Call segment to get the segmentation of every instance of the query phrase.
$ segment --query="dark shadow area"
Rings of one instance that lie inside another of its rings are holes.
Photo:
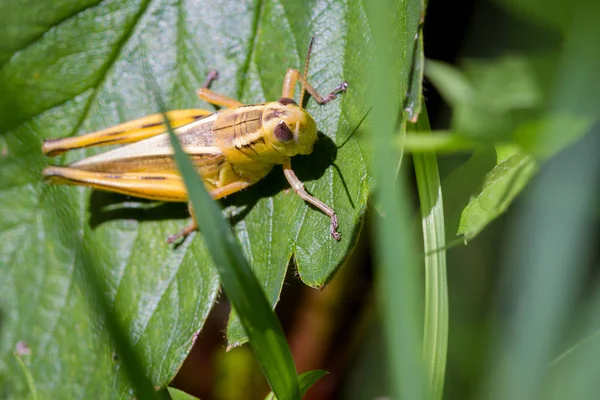
[[[89,210],[91,215],[89,223],[92,229],[108,221],[114,220],[131,219],[139,221],[156,221],[174,219],[184,219],[189,218],[189,214],[186,203],[164,203],[132,197],[116,193],[108,192],[97,190],[93,190],[90,200]]]
[[[95,189],[92,193],[89,206],[91,215],[89,222],[92,230],[108,221],[114,220],[129,219],[140,221],[156,221],[189,218],[188,206],[184,203],[162,203]],[[281,191],[290,188],[283,174],[281,166],[276,165],[267,176],[249,188],[228,197],[222,200],[223,209],[232,206],[240,210],[233,213],[230,218],[230,223],[234,225],[246,216],[260,199],[274,196]],[[337,154],[337,149],[334,143],[329,137],[318,131],[318,140],[315,145],[314,151],[309,155],[296,156],[292,160],[292,166],[298,177],[304,182],[316,180],[320,178],[328,167],[335,161]]]
[[[327,168],[333,164],[337,157],[337,148],[334,142],[327,136],[321,132],[318,132],[318,139],[312,153],[308,155],[301,155],[297,156],[292,159],[292,166],[298,177],[298,178],[304,182],[316,180],[320,179],[324,174]]]

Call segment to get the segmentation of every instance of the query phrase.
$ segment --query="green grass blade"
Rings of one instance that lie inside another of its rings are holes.
[[[421,4],[417,1],[409,1],[398,7],[391,2],[379,2],[367,2],[366,7],[374,42],[375,56],[370,69],[373,73],[373,86],[370,99],[373,103],[372,116],[373,120],[371,136],[375,156],[372,160],[372,169],[377,182],[376,196],[383,216],[375,221],[375,242],[381,305],[383,314],[392,393],[392,398],[418,400],[424,398],[424,372],[420,353],[421,343],[419,338],[418,315],[420,311],[418,269],[407,222],[409,218],[407,188],[402,178],[398,185],[396,171],[398,155],[392,144],[397,127],[397,122],[404,99],[396,93],[407,93],[408,81],[413,52],[401,50],[414,47],[414,38],[417,32]],[[396,42],[388,40],[389,34],[397,29],[401,30],[404,41]],[[403,71],[400,81],[395,81],[399,71]]]
[[[414,165],[421,209],[425,259],[425,318],[423,348],[424,359],[429,373],[429,399],[442,399],[443,393],[446,364],[448,337],[448,289],[447,285],[444,214],[441,187],[436,154],[430,151],[429,153],[418,153],[413,155]],[[419,136],[428,136],[430,129],[427,112],[423,108],[417,124],[417,129],[423,133]]]
[[[328,373],[322,370],[313,370],[304,373],[299,376],[300,385],[300,389],[303,397],[309,389],[320,379]],[[276,400],[277,398],[272,391],[264,400]]]
[[[300,381],[300,388],[303,395],[321,378],[328,374],[327,371],[319,370],[311,370],[300,375],[299,379]]]
[[[256,357],[270,386],[280,399],[300,399],[299,381],[292,355],[280,324],[247,261],[227,221],[223,218],[221,209],[209,194],[173,131],[166,116],[166,110],[151,74],[148,71],[145,75],[151,93],[155,95],[159,108],[165,119],[178,168],[184,180],[197,220],[201,221],[200,229],[207,244],[221,280],[222,285],[229,299],[239,316]]]
[[[29,390],[29,396],[34,400],[38,400],[39,398],[37,394],[37,390],[34,379],[30,371],[24,362],[19,354],[15,351],[13,354],[22,371],[25,378],[26,383]]]

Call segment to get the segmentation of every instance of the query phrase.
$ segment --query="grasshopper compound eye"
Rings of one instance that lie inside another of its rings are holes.
[[[275,126],[274,130],[274,134],[277,139],[282,142],[287,142],[291,141],[294,137],[294,135],[290,128],[284,123],[286,122],[281,121]]]

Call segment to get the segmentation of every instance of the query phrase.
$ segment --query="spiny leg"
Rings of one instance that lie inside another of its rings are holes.
[[[330,235],[337,241],[341,240],[341,236],[339,232],[337,232],[338,225],[337,216],[334,210],[329,206],[320,200],[311,195],[305,190],[303,182],[301,182],[292,169],[289,157],[286,162],[283,163],[284,174],[286,178],[295,192],[297,194],[304,200],[317,208],[330,217],[331,222],[330,227]]]
[[[202,87],[197,91],[197,95],[203,100],[211,104],[228,108],[235,108],[245,105],[238,101],[226,96],[215,92],[209,89],[210,84],[216,79],[218,78],[218,73],[215,69],[209,73],[209,74]]]

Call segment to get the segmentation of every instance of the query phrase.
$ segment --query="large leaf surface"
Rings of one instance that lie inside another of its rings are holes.
[[[142,57],[146,57],[170,108],[211,108],[196,98],[195,92],[211,69],[219,69],[220,77],[212,89],[249,103],[278,99],[285,70],[289,67],[301,68],[310,36],[317,35],[309,77],[316,88],[325,93],[344,79],[350,82],[350,91],[323,108],[309,100],[307,108],[315,118],[322,135],[312,155],[293,159],[293,167],[312,193],[334,207],[338,213],[343,240],[337,243],[328,234],[329,219],[300,200],[288,187],[279,168],[254,187],[224,201],[236,233],[272,304],[276,304],[290,258],[294,255],[300,277],[311,286],[323,286],[353,248],[365,208],[370,181],[366,169],[366,153],[357,140],[369,105],[363,100],[368,81],[365,60],[370,57],[370,32],[361,1],[207,1],[56,1],[51,8],[43,0],[31,0],[26,3],[11,1],[0,3],[0,36],[7,39],[0,48],[0,246],[2,331],[0,369],[7,397],[24,398],[28,390],[21,366],[12,354],[20,340],[31,350],[21,357],[42,398],[92,397],[113,399],[119,388],[114,377],[119,368],[103,338],[103,327],[91,319],[84,290],[77,283],[77,268],[83,268],[69,239],[74,233],[81,236],[102,269],[113,300],[155,386],[165,386],[178,370],[216,297],[219,283],[201,235],[192,236],[176,248],[166,245],[165,238],[188,222],[186,206],[153,203],[118,195],[70,187],[50,187],[40,181],[41,171],[49,162],[40,152],[42,138],[76,135],[156,112],[145,90]],[[232,319],[228,335],[231,344],[245,341],[241,326]],[[92,148],[51,161],[63,164],[100,151]]]

